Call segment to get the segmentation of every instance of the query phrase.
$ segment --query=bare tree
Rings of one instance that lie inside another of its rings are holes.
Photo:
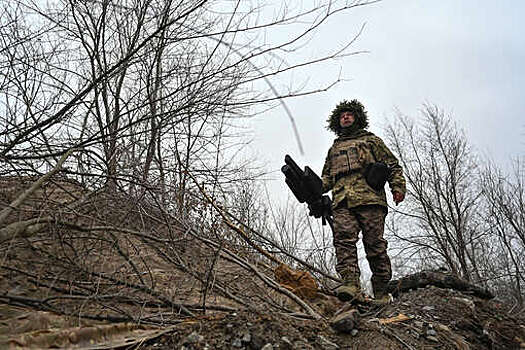
[[[17,169],[23,167],[30,172],[42,172],[45,164],[50,169],[61,154],[73,147],[81,150],[67,168],[87,184],[95,188],[102,181],[110,191],[119,186],[139,196],[145,195],[144,186],[151,187],[165,204],[168,197],[174,199],[179,209],[192,207],[186,200],[189,192],[187,172],[192,171],[206,183],[225,178],[230,182],[244,165],[233,160],[242,143],[236,120],[282,102],[284,98],[318,92],[330,87],[334,82],[327,82],[327,86],[306,91],[292,90],[280,93],[270,83],[270,78],[348,54],[353,38],[345,45],[324,56],[291,65],[285,63],[286,57],[298,51],[330,16],[369,3],[365,1],[333,1],[294,8],[282,7],[280,12],[262,20],[256,3],[196,0],[180,2],[168,0],[115,1],[109,0],[82,2],[62,0],[42,7],[31,1],[17,0],[5,5],[6,20],[1,25],[3,45],[0,61],[7,69],[3,83],[5,114],[1,155],[7,165]],[[275,42],[266,40],[269,31],[288,25],[298,25],[308,22],[291,37]]]
[[[478,173],[478,162],[465,136],[454,123],[452,117],[445,115],[438,107],[426,105],[417,123],[407,117],[399,116],[394,124],[388,125],[387,136],[403,167],[408,186],[407,203],[395,215],[398,219],[400,215],[404,218],[405,225],[391,226],[393,234],[401,240],[400,244],[406,256],[417,258],[422,266],[444,267],[468,280],[481,280],[478,262],[479,247],[483,244],[484,233],[477,216],[480,194],[477,183]]]
[[[263,227],[264,209],[256,199],[257,193],[246,189],[261,172],[237,156],[245,143],[240,120],[282,103],[283,99],[326,90],[338,80],[327,81],[325,86],[279,92],[270,80],[350,53],[352,40],[324,56],[288,64],[285,60],[295,54],[331,16],[370,3],[366,1],[328,1],[290,7],[286,1],[273,16],[262,15],[257,1],[189,0],[113,0],[36,2],[31,0],[14,0],[1,3],[0,30],[0,137],[1,205],[13,208],[2,212],[0,269],[37,288],[34,299],[3,295],[2,302],[30,303],[35,307],[64,314],[101,319],[164,323],[214,307],[227,312],[242,308],[272,309],[318,319],[319,315],[305,302],[272,280],[272,263],[259,263],[268,256],[247,242],[256,238],[268,247],[278,246],[249,230],[248,225]],[[55,176],[40,176],[42,191],[31,185],[36,174],[49,173],[50,168],[77,180],[62,181]],[[296,29],[290,37],[269,42],[269,30],[281,30],[287,25]],[[246,223],[237,227],[224,212],[231,211]],[[304,253],[310,261],[317,259],[315,250]],[[195,306],[193,290],[201,292],[199,304]],[[101,317],[96,306],[112,312]],[[282,301],[283,297],[294,302],[294,309]],[[301,243],[298,239],[288,246],[293,250]],[[220,305],[224,299],[235,306]],[[292,255],[285,248],[277,253]],[[75,150],[67,160],[61,157]],[[27,193],[27,200],[16,193]]]
[[[492,283],[502,295],[514,301],[522,310],[524,306],[525,262],[525,176],[523,164],[517,159],[513,165],[513,171],[511,176],[505,176],[503,172],[493,165],[486,166],[482,174],[482,183],[483,197],[486,203],[486,213],[484,217],[487,227],[492,236],[490,244],[498,248],[489,257],[494,260],[493,269],[489,271]]]

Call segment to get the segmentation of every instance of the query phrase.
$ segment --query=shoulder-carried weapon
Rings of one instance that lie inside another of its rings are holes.
[[[312,169],[307,166],[302,170],[292,158],[291,156],[287,155],[285,157],[285,165],[282,166],[281,170],[285,176],[285,182],[300,203],[307,203],[310,211],[308,214],[317,218],[322,218],[322,223],[324,226],[328,222],[333,232],[333,223],[331,207],[331,200],[329,196],[322,193],[322,180]]]

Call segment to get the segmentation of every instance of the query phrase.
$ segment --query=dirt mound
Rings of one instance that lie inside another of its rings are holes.
[[[443,272],[421,272],[392,282],[389,287],[395,298],[392,304],[377,309],[366,303],[351,305],[341,303],[333,295],[336,278],[324,275],[297,260],[294,269],[268,258],[269,253],[262,254],[264,241],[257,246],[251,234],[239,228],[222,213],[205,219],[178,217],[164,208],[123,194],[86,191],[77,184],[56,186],[43,189],[33,201],[12,210],[0,231],[0,329],[0,348],[53,348],[74,344],[77,349],[100,349],[120,346],[147,349],[416,349],[525,349],[525,316],[512,314],[505,306],[491,300],[491,293]],[[334,330],[329,321],[343,308],[354,317],[344,332]],[[0,204],[6,207],[29,183],[0,195]],[[203,206],[203,215],[217,211]]]
[[[329,324],[332,313],[328,312],[321,320],[301,319],[279,313],[243,310],[234,312],[223,312],[180,319],[177,325],[149,331],[155,336],[143,337],[139,347],[135,341],[132,348],[149,349],[184,349],[188,350],[219,349],[403,349],[525,349],[525,318],[521,315],[511,315],[504,306],[494,301],[485,300],[450,289],[444,289],[430,286],[400,294],[389,306],[377,309],[363,305],[355,306],[359,314],[359,323],[355,329],[347,333],[336,332]],[[32,334],[47,334],[57,341],[59,333],[51,333],[51,326],[36,330],[31,327]],[[11,344],[20,347],[30,336],[16,336],[11,333]],[[125,346],[104,334],[106,343]],[[84,323],[84,329],[98,329],[103,326]],[[13,323],[0,320],[4,327],[15,327]],[[338,307],[345,306],[332,299],[328,299]],[[128,339],[140,337],[136,334],[126,334]],[[96,348],[108,348],[102,343],[98,343]],[[92,344],[78,349],[95,348]],[[55,315],[52,323],[58,322]]]

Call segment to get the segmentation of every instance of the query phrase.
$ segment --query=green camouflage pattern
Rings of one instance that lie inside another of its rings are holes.
[[[386,163],[392,170],[388,180],[389,186],[392,192],[406,193],[406,184],[402,169],[397,159],[380,138],[368,131],[361,129],[347,135],[341,136],[336,139],[328,152],[322,172],[323,192],[332,191],[333,209],[344,203],[349,208],[365,205],[379,205],[387,208],[386,194],[384,189],[377,191],[371,188],[367,183],[364,176],[364,171],[367,165],[378,161]]]
[[[375,293],[379,294],[386,289],[386,285],[391,278],[392,274],[390,260],[387,254],[387,242],[384,238],[384,224],[386,213],[385,208],[377,205],[371,206],[364,206],[353,208],[339,207],[334,210],[334,245],[337,259],[336,270],[345,282],[345,284],[352,285],[359,285],[360,277],[360,271],[358,261],[357,243],[359,238],[359,232],[362,231],[363,243],[369,265],[373,275],[371,280]]]

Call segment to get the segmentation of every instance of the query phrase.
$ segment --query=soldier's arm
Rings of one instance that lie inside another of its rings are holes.
[[[325,193],[331,190],[334,186],[333,179],[330,175],[331,173],[330,150],[329,150],[326,157],[322,172],[322,192]]]
[[[378,136],[372,145],[377,161],[381,161],[385,163],[390,167],[391,171],[388,181],[390,187],[393,194],[396,192],[400,193],[404,196],[406,192],[406,181],[404,177],[402,168],[400,165],[398,160],[395,156],[382,140]]]

